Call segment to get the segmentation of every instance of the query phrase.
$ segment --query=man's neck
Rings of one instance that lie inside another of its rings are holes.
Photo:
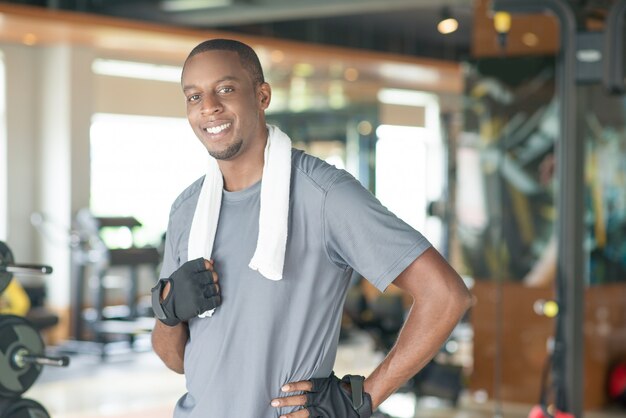
[[[218,160],[218,164],[223,176],[224,184],[224,189],[228,191],[239,191],[247,188],[258,182],[262,178],[264,163],[264,153],[267,140],[267,131],[265,131],[263,140],[258,140],[253,143],[246,153],[231,161],[222,160]]]
[[[224,189],[228,191],[238,191],[246,189],[256,183],[262,178],[263,166],[263,156],[261,155],[260,161],[253,164],[245,164],[245,165],[238,163],[234,164],[229,162],[223,162],[219,163],[220,169],[222,173],[224,182]]]

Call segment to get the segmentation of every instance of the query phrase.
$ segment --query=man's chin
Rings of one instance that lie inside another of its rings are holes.
[[[225,149],[219,150],[215,150],[207,149],[210,155],[217,160],[221,160],[226,161],[231,160],[237,156],[242,147],[243,142],[239,142],[229,146]]]

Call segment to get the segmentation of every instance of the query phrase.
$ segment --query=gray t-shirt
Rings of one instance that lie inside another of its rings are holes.
[[[257,244],[260,189],[260,182],[240,192],[224,192],[212,257],[219,279],[223,301],[211,318],[195,318],[189,321],[190,337],[185,349],[184,366],[188,393],[177,402],[174,417],[179,418],[276,418],[282,413],[292,412],[295,408],[275,408],[270,406],[271,399],[285,395],[279,390],[283,384],[318,377],[327,377],[333,369],[338,341],[343,304],[353,268],[382,291],[415,259],[431,245],[424,237],[387,210],[351,175],[301,151],[293,150],[287,249],[282,281],[272,281],[247,267]],[[168,277],[186,260],[189,232],[202,182],[202,177],[185,190],[173,204],[169,222],[161,277]]]

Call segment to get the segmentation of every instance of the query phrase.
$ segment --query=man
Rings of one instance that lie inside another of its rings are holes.
[[[272,95],[256,55],[250,47],[235,40],[207,40],[192,50],[183,67],[182,86],[187,103],[187,117],[195,133],[217,163],[223,187],[212,253],[192,260],[189,253],[197,219],[205,216],[199,208],[206,182],[201,178],[184,191],[172,205],[160,283],[153,289],[153,306],[158,318],[153,334],[153,348],[168,367],[186,376],[188,392],[177,403],[174,417],[248,418],[369,417],[379,404],[422,368],[434,356],[469,305],[469,293],[458,275],[423,236],[390,213],[350,175],[289,146],[288,230],[280,276],[267,280],[270,275],[251,268],[263,216],[262,189],[272,187],[263,171],[271,165],[264,158],[280,131],[266,124],[264,116]],[[358,271],[382,291],[392,282],[411,295],[415,301],[393,350],[366,380],[354,376],[339,380],[332,372],[338,341],[341,313],[352,270]],[[215,309],[213,316],[200,318],[196,315]]]

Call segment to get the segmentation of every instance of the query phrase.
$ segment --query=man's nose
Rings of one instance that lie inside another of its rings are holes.
[[[208,114],[219,113],[222,109],[222,105],[220,101],[217,97],[210,95],[206,95],[202,103],[203,105],[201,111],[204,114]]]

